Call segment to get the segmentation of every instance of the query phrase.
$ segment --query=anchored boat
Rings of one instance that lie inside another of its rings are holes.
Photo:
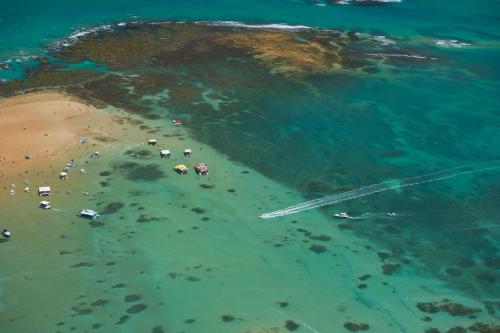
[[[43,209],[50,209],[51,207],[51,205],[49,201],[42,201],[39,203],[39,207]]]
[[[97,212],[90,209],[82,209],[80,212],[79,216],[85,218],[95,220],[101,216],[97,213]]]
[[[170,150],[164,149],[165,150],[161,150],[160,153],[160,157],[163,158],[169,158],[171,157],[171,153]]]
[[[184,152],[184,156],[187,157],[191,157],[192,155],[192,150],[190,149],[185,149]]]
[[[183,164],[179,164],[175,166],[174,169],[177,173],[182,174],[187,174],[188,172],[188,167],[185,165]]]
[[[208,168],[205,163],[197,163],[194,167],[195,170],[198,175],[207,175],[208,173]]]
[[[3,237],[6,238],[10,238],[11,234],[11,232],[7,229],[3,229],[2,234]]]

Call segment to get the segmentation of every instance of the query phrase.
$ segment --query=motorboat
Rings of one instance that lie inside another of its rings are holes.
[[[50,209],[51,207],[51,205],[49,201],[42,201],[39,203],[39,207],[43,209]]]
[[[337,218],[350,218],[350,216],[345,212],[339,212],[341,213],[336,213],[333,215]]]
[[[11,234],[11,232],[7,229],[3,229],[2,234],[3,237],[6,238],[10,238]]]
[[[166,149],[162,150],[160,152],[160,157],[163,158],[169,158],[171,157],[171,153],[170,150]]]
[[[79,216],[85,218],[95,220],[101,216],[97,213],[97,212],[90,209],[82,209],[80,212]]]
[[[184,152],[183,151],[185,157],[191,157],[192,155],[192,150],[190,149],[185,149]]]
[[[198,175],[207,175],[208,173],[208,168],[205,163],[197,163],[194,167],[195,170]]]
[[[186,165],[182,164],[177,164],[174,168],[175,171],[180,174],[187,174],[188,172],[188,167]]]

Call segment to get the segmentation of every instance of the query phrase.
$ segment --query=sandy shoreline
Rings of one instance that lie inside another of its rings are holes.
[[[27,173],[36,169],[43,169],[58,159],[67,157],[79,149],[81,137],[91,134],[104,134],[112,130],[116,125],[112,120],[112,115],[101,110],[97,110],[93,107],[70,96],[56,91],[43,91],[45,92],[29,93],[12,97],[0,99],[0,131],[1,135],[0,156],[0,178],[18,173],[18,175]],[[27,153],[31,159],[24,159]]]

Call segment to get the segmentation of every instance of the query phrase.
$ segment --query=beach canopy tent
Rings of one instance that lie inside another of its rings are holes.
[[[184,156],[188,157],[192,156],[192,150],[190,149],[185,149],[184,152]]]
[[[51,188],[48,186],[43,186],[38,188],[38,195],[41,196],[46,196],[50,195],[51,191]]]

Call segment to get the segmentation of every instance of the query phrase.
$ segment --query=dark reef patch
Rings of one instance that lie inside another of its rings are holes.
[[[109,300],[99,299],[89,304],[93,307],[98,306],[105,306],[108,302],[109,304]]]
[[[500,331],[500,325],[493,323],[484,323],[476,322],[468,328],[470,331],[482,333],[499,333]]]
[[[158,325],[158,326],[153,327],[151,331],[151,333],[165,333],[165,331],[162,326]]]
[[[142,214],[142,215],[139,216],[136,221],[140,223],[156,221],[159,221],[165,218],[156,217],[154,216],[150,216]]]
[[[227,314],[221,316],[221,320],[224,322],[230,322],[235,320],[235,317],[231,315]]]
[[[75,264],[74,264],[69,267],[73,268],[90,267],[94,266],[93,265],[92,263],[88,262],[80,262]]]
[[[365,274],[357,278],[360,279],[358,280],[365,281],[371,277],[371,275],[369,274]]]
[[[315,254],[320,254],[326,251],[328,249],[324,246],[319,244],[312,244],[309,248],[310,251],[317,253]]]
[[[401,267],[401,265],[397,263],[393,264],[384,264],[382,267],[382,273],[386,275],[391,275],[395,272],[399,270]]]
[[[109,203],[100,211],[102,215],[108,215],[113,214],[117,212],[122,208],[126,205],[125,204],[121,202],[112,202],[110,203]]]
[[[118,325],[123,324],[131,317],[128,315],[122,315],[116,323]]]
[[[141,299],[141,296],[140,295],[132,294],[128,294],[130,295],[126,295],[124,299],[124,302],[135,302]]]
[[[91,308],[83,308],[78,305],[79,306],[74,306],[70,309],[74,312],[76,312],[71,316],[76,316],[87,315],[93,312]]]
[[[368,324],[359,322],[346,322],[345,324],[344,322],[344,327],[348,330],[354,332],[361,331],[365,331],[369,329],[370,328]]]
[[[481,311],[481,309],[468,307],[462,304],[458,303],[454,303],[447,300],[443,300],[442,302],[421,302],[416,305],[419,310],[423,312],[430,313],[446,312],[452,316],[469,316]]]
[[[114,289],[127,287],[126,286],[126,284],[122,283],[119,283],[114,285],[110,288]]]
[[[290,331],[294,331],[298,329],[301,326],[292,320],[287,320],[285,323],[285,328]]]
[[[154,153],[152,151],[142,148],[135,148],[137,149],[133,149],[127,150],[124,154],[124,155],[133,156],[131,157],[141,158],[150,156]]]
[[[460,269],[453,267],[449,267],[444,271],[450,276],[460,276],[462,275],[462,271]]]
[[[442,333],[439,330],[439,329],[432,327],[427,329],[426,328],[425,333]]]
[[[197,207],[195,207],[190,210],[194,212],[197,214],[203,214],[205,211],[205,209]]]
[[[326,235],[312,235],[308,237],[310,238],[309,239],[313,240],[324,241],[330,241],[331,239],[331,237]]]
[[[167,176],[165,174],[158,164],[149,164],[147,165],[142,165],[136,167],[128,173],[127,178],[134,181],[138,180],[143,181],[155,181]]]
[[[134,305],[130,307],[125,311],[130,314],[135,314],[141,312],[147,308],[147,306],[143,304],[134,304]]]
[[[114,169],[125,172],[126,178],[133,181],[156,181],[167,176],[158,164],[148,164],[144,165],[134,162],[122,162],[114,166]]]
[[[279,302],[277,302],[277,304],[280,308],[284,308],[288,307],[289,303],[290,302],[281,301]]]

